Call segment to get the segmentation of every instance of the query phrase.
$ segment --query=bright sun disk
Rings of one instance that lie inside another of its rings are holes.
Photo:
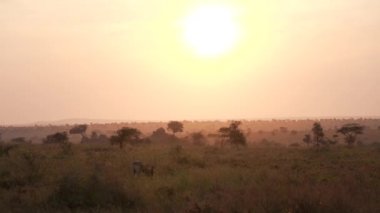
[[[183,28],[183,34],[186,45],[188,46],[199,55],[203,57],[217,57],[230,51],[236,44],[239,38],[240,30],[236,21],[234,11],[232,7],[217,5],[205,5],[197,8],[190,13],[185,19],[182,26]]]

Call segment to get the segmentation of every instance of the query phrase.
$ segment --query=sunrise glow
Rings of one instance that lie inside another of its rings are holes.
[[[185,44],[193,51],[200,56],[205,57],[215,57],[226,53],[234,48],[239,39],[240,33],[239,26],[235,17],[234,8],[221,5],[202,5],[191,11],[182,23],[183,31],[183,36]]]

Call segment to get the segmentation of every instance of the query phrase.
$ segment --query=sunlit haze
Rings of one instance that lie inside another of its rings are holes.
[[[183,21],[184,39],[187,45],[188,45],[198,54],[202,57],[216,57],[227,52],[234,47],[239,38],[239,30],[237,20],[234,20],[233,8],[216,4],[217,5],[202,5],[198,8],[194,9]]]
[[[147,0],[143,1],[129,0],[61,0],[2,0],[0,7],[0,124],[27,124],[35,122],[77,118],[121,120],[167,120],[284,118],[305,117],[380,116],[380,0],[329,0],[307,1],[298,0],[206,1]]]

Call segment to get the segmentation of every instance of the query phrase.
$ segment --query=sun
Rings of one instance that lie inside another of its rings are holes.
[[[240,36],[240,30],[235,17],[236,14],[233,7],[222,5],[202,5],[192,10],[184,19],[182,23],[184,43],[194,52],[199,56],[211,58],[220,56],[229,52],[236,46]]]

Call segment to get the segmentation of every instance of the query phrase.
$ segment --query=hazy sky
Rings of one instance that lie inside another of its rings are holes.
[[[0,0],[0,124],[29,123],[35,121],[74,118],[91,118],[136,120],[213,119],[327,116],[380,116],[380,0],[261,0],[239,1],[117,0]],[[190,50],[183,41],[182,20],[195,8],[205,3],[230,5],[238,12],[236,21],[242,31],[242,36],[232,51],[216,58],[202,58]]]

